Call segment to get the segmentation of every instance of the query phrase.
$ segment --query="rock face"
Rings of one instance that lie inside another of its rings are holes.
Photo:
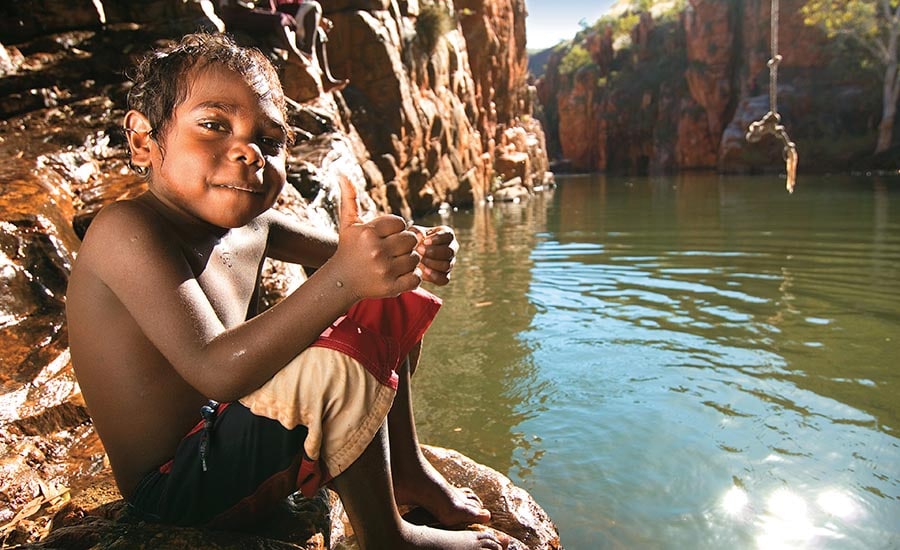
[[[443,7],[428,7],[439,14],[433,16],[460,23],[448,25],[449,31],[435,35],[434,28],[420,24],[422,7],[416,2],[384,2],[384,9],[366,9],[351,2],[337,7],[324,3],[326,14],[336,23],[329,45],[329,58],[338,77],[349,78],[353,86],[343,94],[352,114],[352,121],[384,179],[387,189],[397,189],[408,205],[396,198],[388,203],[395,213],[430,211],[445,202],[462,206],[483,200],[491,194],[496,162],[508,151],[495,152],[504,132],[512,128],[526,129],[540,145],[537,149],[519,151],[533,157],[532,174],[543,180],[547,165],[541,126],[524,124],[521,119],[530,117],[531,93],[525,82],[527,61],[524,52],[524,4],[505,0],[488,0],[483,2],[469,1]]]
[[[750,145],[744,138],[749,125],[769,111],[770,0],[688,0],[682,11],[635,13],[629,35],[611,21],[580,35],[569,46],[555,49],[537,86],[551,156],[566,161],[574,170],[649,173],[699,169],[739,172],[784,169],[781,143],[771,137]],[[880,90],[878,75],[859,68],[860,52],[837,52],[817,28],[806,26],[799,11],[804,0],[781,0],[779,15],[779,52],[783,57],[778,74],[778,108],[788,133],[799,149],[801,170],[840,170],[868,162],[874,148],[879,112]],[[576,46],[587,51],[591,59],[572,67],[573,50]],[[806,165],[803,159],[816,159]]]
[[[210,0],[90,1],[5,2],[0,8],[0,154],[0,430],[0,544],[33,542],[49,533],[51,515],[63,509],[67,527],[75,529],[69,497],[79,497],[98,475],[109,475],[104,452],[91,424],[70,365],[64,311],[67,277],[87,224],[104,204],[142,192],[145,184],[127,168],[128,155],[120,128],[128,86],[123,76],[136,57],[148,48],[203,27],[216,28]],[[422,14],[436,8],[408,0],[324,0],[320,2],[334,25],[328,45],[333,73],[352,82],[341,93],[324,93],[318,76],[289,65],[282,66],[284,87],[295,102],[289,120],[304,136],[289,153],[288,184],[277,207],[323,228],[334,228],[338,177],[346,176],[358,187],[365,212],[395,212],[408,218],[433,211],[445,204],[464,206],[488,198],[508,178],[525,192],[547,180],[547,158],[541,124],[530,115],[532,91],[525,83],[524,3],[510,0],[467,1],[465,6],[442,4],[445,25],[423,40]],[[274,303],[303,281],[302,270],[273,262],[266,266],[266,303]],[[109,519],[90,515],[77,529],[97,538]],[[259,46],[279,61],[263,37],[236,37]],[[541,535],[556,532],[544,514]],[[557,548],[552,541],[532,548]],[[131,548],[127,535],[118,544]]]

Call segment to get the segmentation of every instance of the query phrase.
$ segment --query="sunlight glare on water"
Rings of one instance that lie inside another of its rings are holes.
[[[446,302],[427,338],[422,367],[413,384],[422,441],[454,448],[506,474],[531,493],[557,523],[565,548],[900,548],[900,413],[897,363],[900,320],[900,181],[896,178],[808,178],[789,196],[777,177],[691,176],[668,179],[620,179],[601,176],[559,177],[559,188],[522,204],[485,206],[453,214],[444,221],[455,227],[462,245],[452,284],[436,290]]]

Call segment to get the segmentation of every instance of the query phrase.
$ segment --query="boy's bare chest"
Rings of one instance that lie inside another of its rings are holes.
[[[260,269],[265,256],[265,240],[246,235],[236,234],[222,239],[218,242],[185,247],[185,252],[195,277],[218,317],[226,327],[232,327],[244,321],[255,313],[257,305]]]

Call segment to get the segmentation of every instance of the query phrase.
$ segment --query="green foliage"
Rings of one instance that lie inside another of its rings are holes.
[[[630,35],[633,28],[637,26],[640,22],[640,12],[627,14],[617,19],[613,27],[614,37],[617,37],[623,35]]]
[[[567,76],[572,75],[580,69],[593,63],[588,51],[579,44],[573,44],[566,54],[562,58],[559,65],[559,74]]]
[[[878,7],[875,1],[847,0],[811,0],[800,10],[807,25],[819,26],[824,29],[830,38],[843,35],[853,34],[857,36],[871,38],[877,36],[878,30],[877,20],[878,14]]]
[[[675,0],[671,2],[671,9],[655,17],[658,23],[677,23],[680,21],[680,17],[686,7],[686,0]]]
[[[820,27],[829,38],[857,42],[882,63],[886,62],[890,54],[888,50],[891,31],[896,32],[897,23],[885,15],[885,9],[897,10],[900,0],[808,0],[800,10],[807,25]]]
[[[679,21],[680,15],[685,5],[685,0],[632,0],[627,10],[618,16],[605,16],[600,18],[591,26],[586,29],[596,33],[604,33],[608,27],[612,34],[613,43],[617,51],[626,48],[630,45],[630,36],[633,28],[639,24],[642,13],[648,12],[653,13],[655,24],[662,25]]]
[[[671,48],[674,36],[681,30],[679,14],[669,17],[669,11],[655,20],[653,33],[657,37],[650,41],[651,61],[643,63],[640,67],[634,66],[635,61],[629,53],[630,42],[629,38],[634,27],[639,24],[642,10],[656,9],[661,14],[659,6],[663,4],[666,9],[683,5],[683,0],[670,0],[663,2],[656,0],[632,1],[629,11],[617,17],[609,16],[600,19],[591,27],[582,29],[571,42],[557,45],[555,49],[560,58],[557,69],[559,76],[571,78],[582,69],[596,66],[584,43],[589,35],[606,32],[607,27],[611,30],[616,50],[610,66],[605,68],[607,73],[597,75],[596,88],[613,94],[617,90],[624,92],[624,98],[634,94],[643,94],[649,90],[652,94],[661,84],[682,78],[686,65],[683,52],[675,51]],[[618,78],[621,70],[628,74],[627,78]]]
[[[453,28],[453,21],[446,7],[433,4],[423,4],[415,23],[416,36],[416,40],[426,54],[431,55],[435,52],[437,45],[442,37]]]

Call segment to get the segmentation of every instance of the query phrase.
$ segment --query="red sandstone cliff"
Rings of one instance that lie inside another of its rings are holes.
[[[743,138],[750,123],[761,118],[769,110],[767,61],[770,57],[770,0],[688,0],[683,11],[665,16],[642,13],[630,36],[630,45],[616,47],[611,26],[602,25],[577,37],[569,46],[555,50],[537,87],[552,157],[566,160],[573,169],[583,171],[663,172],[690,169],[715,169],[726,171],[784,169],[780,143],[773,138],[751,145]],[[778,76],[778,105],[785,127],[800,149],[801,169],[842,170],[870,151],[874,143],[878,91],[877,78],[832,51],[820,30],[805,25],[799,12],[804,0],[781,0],[779,16],[779,52],[783,57]],[[560,67],[570,47],[577,44],[589,51],[592,62],[569,74],[561,74]]]

